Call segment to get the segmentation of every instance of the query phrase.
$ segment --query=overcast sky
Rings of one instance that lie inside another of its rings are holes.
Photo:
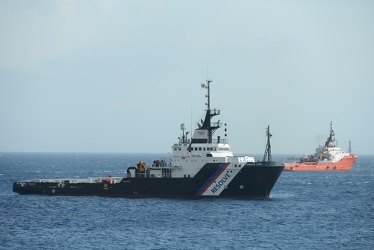
[[[0,152],[85,152],[168,153],[180,134],[180,124],[185,123],[188,130],[194,129],[204,114],[205,92],[199,85],[208,78],[212,79],[211,94],[211,107],[221,110],[220,122],[226,123],[229,142],[234,153],[263,153],[266,144],[265,129],[269,124],[272,134],[272,152],[286,154],[313,153],[316,147],[326,141],[332,120],[339,146],[347,151],[349,139],[356,154],[374,154],[374,132],[374,1],[262,1],[157,1],[126,0],[34,1],[0,0]],[[224,137],[224,131],[216,133]]]

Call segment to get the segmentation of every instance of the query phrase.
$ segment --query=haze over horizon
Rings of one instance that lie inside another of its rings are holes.
[[[168,153],[181,134],[180,124],[185,123],[188,131],[195,129],[205,110],[205,90],[199,86],[208,78],[213,80],[211,87],[211,108],[221,109],[221,115],[215,119],[227,124],[229,142],[234,153],[263,153],[266,142],[265,129],[269,124],[272,135],[272,153],[277,154],[297,154],[314,153],[317,146],[326,142],[332,120],[338,146],[347,151],[349,139],[354,153],[373,154],[374,94],[374,2],[370,1],[184,1],[119,1],[115,0],[69,1],[16,1],[0,1],[0,117],[0,152],[93,152],[134,153]],[[216,134],[224,138],[223,128]]]

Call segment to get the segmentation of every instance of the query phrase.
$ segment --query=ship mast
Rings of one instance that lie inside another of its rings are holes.
[[[335,134],[334,131],[332,127],[332,121],[330,121],[330,134],[325,144],[326,147],[335,147],[334,141],[335,143],[335,136],[334,138]]]
[[[208,106],[207,107],[205,118],[202,125],[199,129],[204,129],[208,131],[208,143],[212,143],[212,137],[215,131],[219,128],[220,128],[220,123],[219,121],[214,123],[214,124],[211,123],[211,119],[212,117],[220,114],[220,110],[215,110],[217,109],[211,110],[210,105],[210,83],[213,81],[209,79],[207,79],[206,82],[206,84],[201,84],[201,87],[207,89],[207,94],[204,96],[207,97],[207,103],[204,103]]]
[[[348,151],[349,155],[352,155],[351,142],[351,140],[349,140],[349,146]]]
[[[207,110],[210,111],[210,83],[213,81],[209,79],[206,80],[207,84],[207,88],[206,86],[207,90],[207,93],[206,98],[207,96],[207,101],[206,106],[207,104]]]
[[[264,155],[263,160],[263,162],[265,162],[267,157],[267,162],[270,164],[272,162],[271,149],[270,139],[272,135],[270,132],[269,128],[269,124],[266,130],[267,142]]]

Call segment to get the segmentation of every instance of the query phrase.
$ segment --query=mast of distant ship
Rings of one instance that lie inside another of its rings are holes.
[[[266,130],[267,142],[265,151],[263,159],[263,162],[265,162],[267,157],[267,162],[270,163],[272,161],[271,150],[270,137],[271,139],[272,134],[270,133],[269,126],[268,126]]]
[[[332,121],[330,121],[330,134],[325,144],[326,147],[335,147],[334,141],[335,143],[335,136],[334,138],[335,134],[334,131],[332,127]]]

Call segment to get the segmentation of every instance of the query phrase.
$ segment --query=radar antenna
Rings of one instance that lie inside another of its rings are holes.
[[[181,142],[184,143],[186,142],[186,137],[188,133],[188,131],[186,135],[185,133],[185,129],[186,131],[185,125],[183,122],[180,127],[183,132],[182,134],[182,138]]]

